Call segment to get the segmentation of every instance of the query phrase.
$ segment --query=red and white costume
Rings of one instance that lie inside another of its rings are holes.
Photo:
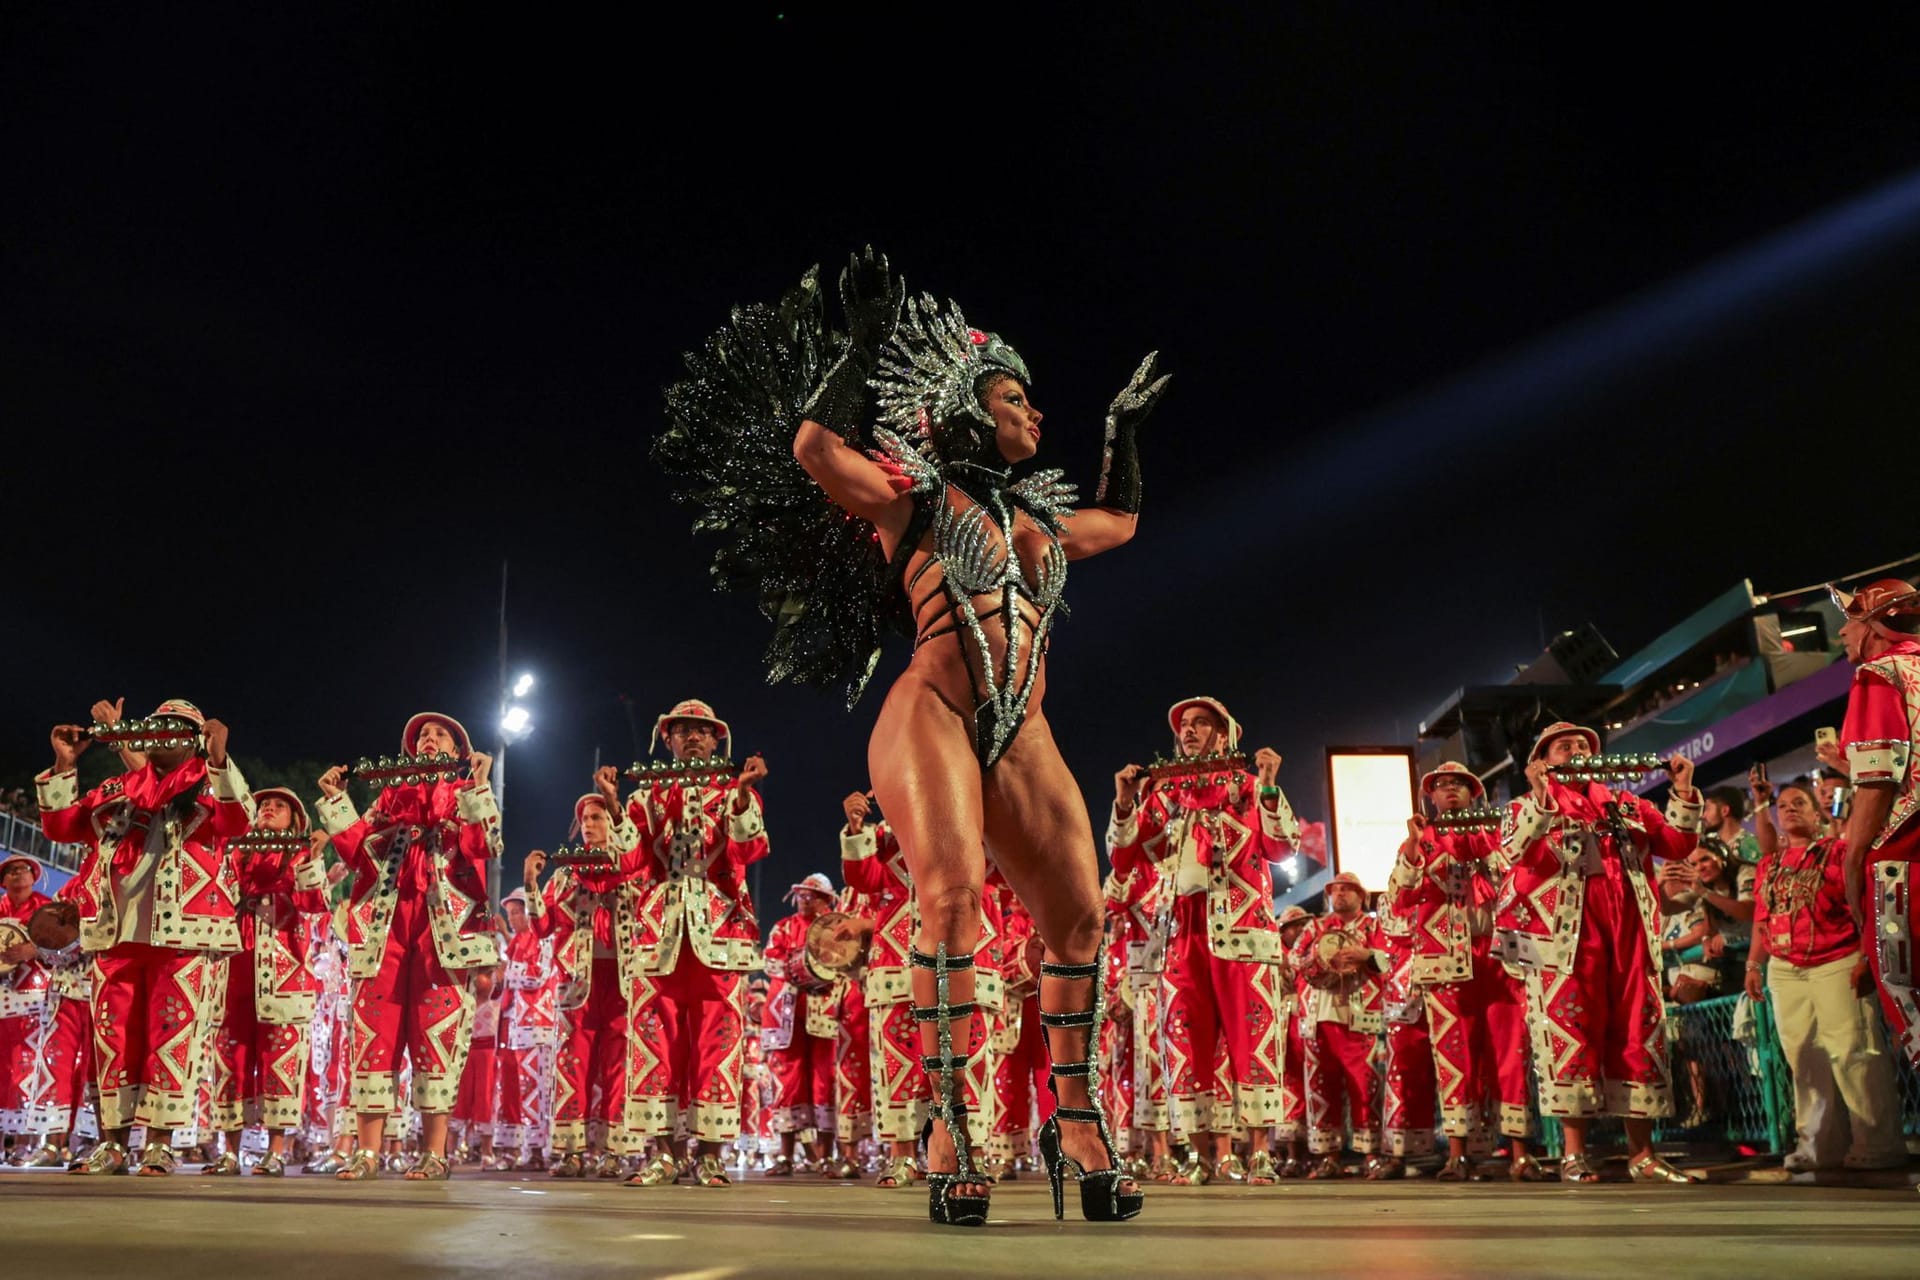
[[[554,955],[554,938],[539,934],[530,924],[507,942],[497,1059],[500,1095],[495,1139],[497,1148],[511,1150],[541,1147],[546,1092],[543,1071],[552,1069],[558,1022],[558,970]]]
[[[233,859],[240,897],[241,950],[229,961],[224,1016],[214,1041],[218,1062],[211,1120],[213,1128],[230,1133],[252,1124],[289,1132],[301,1124],[309,1053],[309,1029],[321,987],[311,964],[309,920],[329,914],[324,873],[317,858],[295,870],[293,857],[272,851]],[[271,796],[285,801],[293,812],[292,834],[304,836],[311,820],[297,794],[283,788],[268,788],[254,794],[255,803]]]
[[[390,1114],[401,1108],[401,1073],[410,1066],[412,1108],[423,1114],[446,1114],[452,1111],[469,1048],[474,1004],[470,975],[500,963],[487,906],[486,863],[500,854],[500,814],[489,786],[463,780],[386,787],[363,818],[344,792],[319,801],[320,817],[353,878],[346,908],[350,974],[353,980],[350,1085],[352,1109],[363,1115]],[[437,713],[420,713],[403,730],[401,751],[412,752],[421,726],[432,719],[452,730],[461,757],[470,753],[470,739],[458,722]]]
[[[503,996],[491,992],[487,998],[476,1002],[468,1057],[452,1112],[452,1118],[462,1123],[469,1141],[483,1135],[492,1136],[496,1122],[498,1091],[498,1045]]]
[[[806,968],[805,942],[810,919],[797,913],[778,920],[766,936],[765,961],[769,984],[761,1031],[763,1059],[773,1087],[772,1132],[782,1134],[814,1129],[825,1135],[835,1133],[835,1057],[840,1032],[834,1015],[834,990],[822,987]],[[791,888],[788,899],[803,891],[833,896],[831,881],[817,872]]]
[[[1150,863],[1142,859],[1126,872],[1113,872],[1114,893],[1126,918],[1124,926],[1115,926],[1115,944],[1124,956],[1124,983],[1131,1012],[1130,1106],[1132,1126],[1144,1132],[1168,1132],[1169,1126],[1167,1083],[1161,1048],[1161,1030],[1165,1000],[1162,982],[1171,917],[1165,880]]]
[[[1107,836],[1114,870],[1125,876],[1146,864],[1156,867],[1170,897],[1160,1041],[1167,1076],[1171,1126],[1177,1138],[1228,1125],[1211,1117],[1217,1041],[1223,1037],[1231,1066],[1237,1122],[1253,1128],[1279,1124],[1283,1113],[1280,1083],[1284,1028],[1279,1019],[1281,943],[1273,909],[1271,863],[1289,854],[1299,838],[1299,826],[1283,793],[1271,811],[1258,796],[1257,778],[1243,770],[1222,771],[1155,788],[1123,818],[1115,812]],[[1225,727],[1228,750],[1239,745],[1239,725],[1216,699],[1191,697],[1171,707],[1168,721],[1177,735],[1182,711],[1197,704],[1212,711]]]
[[[1126,888],[1117,874],[1109,874],[1103,885],[1107,931],[1104,949],[1102,982],[1105,989],[1105,1006],[1109,1012],[1098,1049],[1101,1078],[1110,1084],[1103,1097],[1109,1127],[1117,1149],[1125,1152],[1132,1145],[1134,1080],[1133,1073],[1133,1005],[1127,977],[1127,948],[1133,936],[1133,917],[1124,904]]]
[[[1496,834],[1483,831],[1441,831],[1427,824],[1418,839],[1404,842],[1386,895],[1392,917],[1407,922],[1408,977],[1424,1004],[1443,1132],[1449,1137],[1486,1141],[1493,1132],[1524,1139],[1530,1131],[1531,1092],[1525,985],[1493,955],[1493,913],[1505,867]],[[1485,795],[1479,779],[1463,765],[1447,761],[1421,779],[1424,794],[1441,775],[1461,777],[1475,798]]]
[[[915,925],[912,885],[901,848],[886,823],[866,822],[858,835],[841,834],[842,872],[848,886],[866,897],[874,926],[863,989],[869,1027],[870,1063],[875,1137],[884,1143],[915,1141],[926,1120],[930,1086],[922,1067],[917,1025],[913,1017],[907,962]]]
[[[611,812],[610,865],[559,867],[543,894],[528,901],[533,933],[550,948],[559,974],[558,1019],[553,1085],[552,1140],[556,1152],[579,1152],[592,1142],[618,1154],[638,1151],[644,1139],[626,1124],[626,1073],[630,1056],[630,1004],[633,985],[647,981],[638,968],[637,920],[648,889],[638,833],[623,812]],[[575,801],[575,827],[588,806],[608,807],[603,796],[589,793]]]
[[[836,1133],[843,1157],[851,1158],[857,1144],[872,1135],[874,1120],[870,1033],[863,979],[853,978],[837,982],[830,1012],[837,1029],[834,1065]],[[874,923],[873,900],[849,885],[842,890],[839,909],[850,916]]]
[[[1435,1064],[1423,994],[1414,985],[1415,952],[1412,935],[1415,920],[1409,905],[1398,901],[1391,882],[1379,915],[1381,939],[1391,960],[1382,982],[1382,1012],[1384,1032],[1381,1109],[1381,1147],[1385,1154],[1396,1157],[1419,1156],[1432,1152],[1436,1117],[1436,1087]],[[1401,874],[1401,864],[1396,863],[1395,874]]]
[[[41,1131],[41,1091],[37,1078],[43,1026],[48,1004],[49,968],[37,957],[17,963],[0,981],[0,1134],[19,1135]],[[19,901],[0,893],[0,919],[16,921],[23,927],[35,911],[52,900],[32,889]],[[16,861],[31,866],[37,881],[42,870],[34,859],[12,854],[0,861],[0,870]]]
[[[150,764],[113,778],[82,797],[74,771],[44,772],[36,778],[44,830],[51,840],[89,845],[83,866],[59,894],[79,909],[81,946],[92,958],[92,1012],[101,1127],[106,1130],[142,1125],[166,1129],[194,1124],[196,1094],[224,994],[226,956],[240,948],[234,871],[221,852],[221,842],[245,832],[251,824],[251,796],[237,766],[214,769],[196,755],[163,775]],[[205,721],[192,705],[176,699],[155,712]]]
[[[1913,869],[1920,852],[1920,641],[1900,636],[1882,655],[1857,666],[1841,735],[1852,785],[1891,784],[1895,792],[1888,818],[1867,851],[1864,903],[1868,910],[1871,942],[1866,946],[1890,1029],[1911,1060],[1920,1064],[1920,954],[1916,950],[1916,919]],[[1906,612],[1920,609],[1906,583],[1887,579],[1850,598],[1881,614],[1901,607],[1903,587]]]
[[[1603,1114],[1657,1118],[1672,1114],[1672,1094],[1658,962],[1659,907],[1649,873],[1652,858],[1683,858],[1695,847],[1702,810],[1701,798],[1669,800],[1665,817],[1644,799],[1594,783],[1571,785],[1550,781],[1544,807],[1528,796],[1511,803],[1503,828],[1503,854],[1511,865],[1497,902],[1495,927],[1502,958],[1526,976],[1541,1111],[1552,1116],[1587,1117]],[[1591,754],[1599,754],[1599,738],[1591,729],[1562,722],[1544,729],[1529,759],[1538,758],[1555,736],[1584,734]]]
[[[990,1134],[989,1159],[1004,1161],[1027,1154],[1028,1136],[1052,1114],[1056,1103],[1047,1085],[1050,1062],[1040,1023],[1036,934],[1033,919],[995,868],[987,879],[986,897],[996,905],[998,922],[992,943],[983,938],[983,949],[999,959],[999,1009],[987,1009],[993,1085],[993,1108],[987,1130]]]
[[[1350,1128],[1352,1149],[1365,1155],[1378,1150],[1380,1126],[1379,1081],[1375,1066],[1378,1039],[1383,1028],[1381,977],[1393,963],[1376,917],[1362,912],[1347,920],[1333,913],[1315,919],[1304,928],[1292,951],[1292,967],[1306,986],[1300,1022],[1309,1148],[1315,1154],[1337,1154],[1342,1148],[1343,1131]],[[1373,951],[1372,962],[1349,974],[1336,973],[1329,964],[1335,946],[1361,946]],[[1359,887],[1357,878],[1343,872],[1336,880]]]
[[[1283,1143],[1293,1143],[1303,1137],[1306,1120],[1305,1049],[1302,1037],[1302,1013],[1306,1000],[1307,987],[1293,966],[1290,950],[1280,973],[1279,1015],[1285,1031],[1281,1068],[1282,1115],[1274,1134]],[[1288,906],[1277,921],[1283,930],[1295,921],[1310,922],[1312,917],[1300,906]]]
[[[89,1084],[94,1078],[91,962],[78,940],[57,952],[41,951],[41,959],[47,970],[46,1005],[38,1045],[34,1094],[39,1106],[33,1130],[45,1135],[48,1143],[59,1146],[79,1122],[79,1112],[85,1105]]]
[[[744,1018],[743,974],[761,966],[758,931],[745,870],[770,852],[759,795],[749,790],[745,809],[734,812],[735,783],[723,780],[711,783],[679,783],[641,788],[629,798],[628,815],[639,830],[636,873],[645,885],[630,939],[638,977],[629,991],[630,1053],[627,1071],[626,1125],[642,1136],[671,1136],[682,1112],[691,1136],[703,1142],[729,1143],[738,1135],[742,1106]],[[723,740],[729,732],[705,704],[689,699],[658,720],[656,734],[674,720],[697,718],[717,725]]]

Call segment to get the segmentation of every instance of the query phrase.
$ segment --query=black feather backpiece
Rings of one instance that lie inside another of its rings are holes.
[[[680,482],[672,497],[701,509],[693,532],[719,534],[726,542],[715,552],[710,570],[717,590],[756,592],[762,614],[776,625],[764,656],[769,683],[789,681],[825,688],[844,684],[849,708],[858,701],[878,661],[883,614],[892,620],[885,560],[874,525],[836,506],[796,462],[791,452],[806,400],[839,355],[845,336],[826,327],[817,266],[773,305],[758,303],[733,308],[729,323],[684,357],[688,376],[666,389],[668,427],[654,440],[653,458]],[[873,442],[864,438],[846,442],[864,450]]]

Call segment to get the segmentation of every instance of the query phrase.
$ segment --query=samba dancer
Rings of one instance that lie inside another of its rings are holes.
[[[742,536],[788,543],[784,558],[809,557],[794,603],[818,611],[776,637],[776,677],[864,685],[881,619],[908,616],[917,635],[914,657],[884,702],[869,749],[870,777],[912,865],[922,918],[912,960],[924,1060],[939,1089],[929,1151],[930,1218],[956,1226],[984,1224],[990,1187],[973,1162],[959,1077],[982,1049],[973,975],[988,845],[1046,941],[1040,999],[1061,1107],[1039,1136],[1061,1213],[1063,1182],[1077,1175],[1086,1217],[1123,1220],[1141,1211],[1139,1190],[1118,1166],[1100,1109],[1093,1050],[1105,1012],[1099,990],[1102,914],[1097,853],[1084,807],[1042,712],[1044,651],[1069,563],[1130,541],[1140,505],[1136,432],[1163,390],[1150,356],[1108,411],[1107,462],[1094,507],[1076,511],[1057,470],[1013,481],[1009,468],[1036,453],[1042,417],[1029,401],[1027,367],[1008,345],[925,296],[901,311],[905,289],[871,250],[841,278],[849,335],[843,345],[823,327],[812,275],[781,304],[799,323],[777,331],[746,309],[718,343],[799,343],[820,363],[771,360],[756,368],[829,368],[811,396],[790,384],[763,389],[774,413],[756,422],[729,421],[716,392],[743,376],[709,359],[668,396],[676,421],[656,449],[670,466],[703,475],[725,450],[761,449],[766,488],[727,486],[721,502],[782,502]],[[788,408],[806,415],[790,439],[792,455],[838,509],[793,506],[788,476],[770,446],[793,427]],[[868,431],[870,378],[882,425]]]
[[[1920,962],[1914,940],[1917,926],[1911,868],[1920,860],[1920,669],[1920,592],[1902,579],[1882,579],[1852,594],[1833,589],[1833,598],[1846,617],[1840,637],[1856,670],[1840,739],[1854,795],[1846,826],[1845,874],[1849,904],[1874,942],[1866,948],[1890,1028],[1912,1061],[1920,1064]]]
[[[288,1137],[301,1123],[309,1058],[310,1028],[321,986],[311,964],[309,919],[330,913],[319,854],[326,842],[325,835],[309,836],[310,819],[304,803],[290,789],[273,787],[254,792],[255,822],[249,836],[228,845],[240,891],[241,950],[229,961],[224,1016],[213,1041],[218,1061],[212,1123],[227,1136],[225,1153],[201,1171],[209,1175],[238,1175],[242,1128],[254,1123],[267,1129],[269,1150],[252,1172],[264,1176],[284,1176]]]
[[[77,758],[112,726],[58,725],[51,733],[55,764],[36,778],[43,828],[49,839],[88,845],[81,868],[59,895],[77,911],[81,946],[92,957],[93,1015],[102,1140],[75,1173],[113,1176],[130,1170],[126,1144],[134,1126],[145,1125],[148,1137],[137,1172],[150,1177],[171,1174],[177,1161],[170,1145],[172,1128],[193,1122],[199,1066],[206,1060],[227,955],[240,947],[234,874],[219,845],[250,827],[252,799],[240,770],[227,758],[228,727],[183,699],[163,702],[149,720],[141,764],[82,796],[77,789]]]
[[[470,778],[450,778],[438,771],[422,782],[387,776],[366,816],[359,816],[346,792],[347,767],[335,765],[320,777],[320,818],[353,876],[346,916],[353,990],[350,1089],[358,1145],[347,1167],[334,1175],[341,1180],[370,1180],[378,1176],[379,1155],[389,1116],[399,1109],[402,1068],[411,1067],[411,1101],[422,1120],[421,1151],[404,1175],[408,1180],[444,1180],[450,1176],[447,1145],[450,1118],[469,1047],[474,1006],[471,977],[500,961],[488,911],[485,864],[500,855],[500,815],[489,781],[492,757],[472,749],[470,737],[457,719],[424,711],[411,717],[401,733],[401,750],[419,762],[452,760],[470,766]]]
[[[1268,1186],[1278,1179],[1268,1145],[1269,1128],[1282,1122],[1281,1059],[1286,1031],[1279,1017],[1281,941],[1274,914],[1270,863],[1286,856],[1299,840],[1299,825],[1276,779],[1282,757],[1267,747],[1255,753],[1253,774],[1239,764],[1240,725],[1217,698],[1194,696],[1173,704],[1167,717],[1179,757],[1193,766],[1167,765],[1158,783],[1149,768],[1130,764],[1115,776],[1116,798],[1107,840],[1115,869],[1124,875],[1146,860],[1170,883],[1170,930],[1164,970],[1165,1000],[1160,1034],[1166,1061],[1170,1116],[1176,1140],[1185,1137],[1213,1176]],[[1225,1041],[1239,1123],[1250,1130],[1251,1163],[1243,1166],[1231,1147],[1232,1120],[1207,1118],[1215,1083],[1216,1041]],[[1184,1178],[1196,1182],[1207,1174],[1195,1169]]]
[[[1672,790],[1664,818],[1648,801],[1595,780],[1582,765],[1600,754],[1600,738],[1593,729],[1562,721],[1547,726],[1535,741],[1525,770],[1531,792],[1510,804],[1502,832],[1502,853],[1511,865],[1498,901],[1495,927],[1502,958],[1526,975],[1541,1112],[1560,1118],[1565,1148],[1559,1171],[1562,1182],[1591,1183],[1600,1179],[1587,1154],[1587,1126],[1597,1114],[1622,1117],[1632,1181],[1683,1184],[1696,1181],[1653,1153],[1654,1119],[1672,1115],[1672,1089],[1662,1000],[1655,961],[1659,915],[1648,860],[1685,858],[1695,846],[1702,808],[1690,760],[1676,753],[1667,763]]]

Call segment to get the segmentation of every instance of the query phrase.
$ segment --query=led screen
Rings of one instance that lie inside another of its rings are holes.
[[[1369,891],[1377,893],[1384,888],[1415,807],[1411,752],[1395,749],[1330,749],[1327,754],[1328,784],[1332,825],[1333,868],[1358,874]]]

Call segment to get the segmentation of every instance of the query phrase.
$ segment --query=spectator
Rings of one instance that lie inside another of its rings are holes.
[[[1848,907],[1843,881],[1844,841],[1824,835],[1816,795],[1803,785],[1789,784],[1778,791],[1778,830],[1767,813],[1774,800],[1770,783],[1754,780],[1756,831],[1761,851],[1750,957],[1745,967],[1745,990],[1751,999],[1771,998],[1783,1050],[1793,1077],[1798,1144],[1784,1164],[1792,1172],[1831,1168],[1872,1169],[1900,1167],[1906,1163],[1900,1103],[1894,1074],[1873,1001],[1873,980],[1861,948],[1861,932]]]
[[[1760,856],[1756,838],[1744,829],[1743,824],[1746,814],[1746,800],[1739,788],[1728,785],[1706,790],[1701,832],[1703,840],[1712,835],[1740,862],[1750,866],[1756,865]]]

